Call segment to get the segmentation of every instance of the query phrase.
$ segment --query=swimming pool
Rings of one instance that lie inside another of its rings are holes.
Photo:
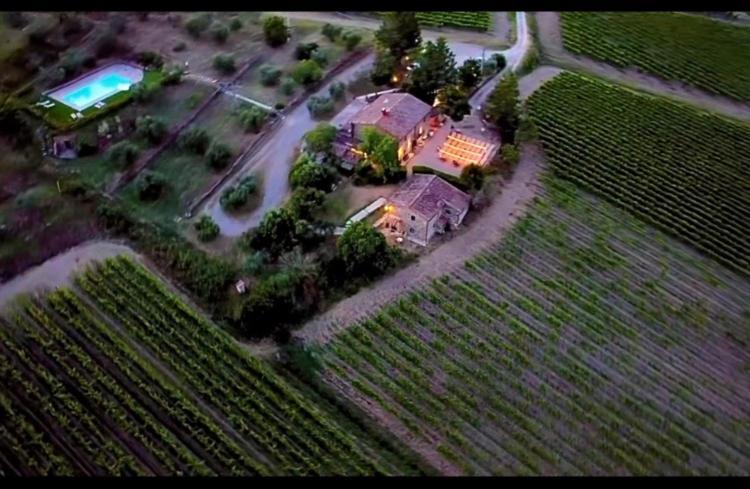
[[[114,64],[93,72],[51,91],[48,96],[76,110],[81,111],[119,92],[126,91],[133,85],[143,80],[143,70],[135,66],[124,64]]]

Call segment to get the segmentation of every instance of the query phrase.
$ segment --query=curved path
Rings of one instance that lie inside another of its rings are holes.
[[[19,294],[52,289],[65,285],[70,285],[75,274],[83,270],[87,264],[93,261],[99,261],[116,255],[125,254],[135,257],[139,257],[130,247],[116,242],[98,240],[83,243],[51,258],[41,264],[26,271],[4,284],[0,285],[0,309],[6,306],[15,296]]]
[[[613,82],[669,98],[740,120],[750,121],[750,106],[729,98],[710,94],[697,88],[675,81],[666,80],[633,68],[622,69],[584,56],[576,55],[564,49],[560,21],[560,14],[556,12],[536,12],[536,16],[539,38],[543,55],[550,62],[561,67],[590,73]]]
[[[286,116],[277,130],[266,142],[250,155],[240,171],[230,179],[195,213],[196,217],[204,213],[210,215],[219,226],[222,236],[237,237],[253,227],[257,227],[265,213],[282,205],[289,193],[288,173],[293,162],[294,154],[306,132],[314,128],[318,121],[312,118],[305,104],[301,104]],[[525,14],[518,12],[516,24],[519,30],[514,46],[503,51],[490,50],[485,46],[452,39],[453,31],[439,32],[425,31],[425,38],[441,35],[449,39],[449,46],[456,56],[457,63],[462,63],[465,59],[487,57],[495,53],[501,53],[507,58],[507,69],[517,69],[530,44]],[[263,198],[259,207],[249,214],[234,216],[224,212],[220,205],[219,200],[223,189],[233,184],[250,173],[258,173],[262,175],[263,189]],[[328,87],[335,82],[347,83],[355,79],[362,73],[369,70],[375,56],[371,54],[341,73],[315,93],[315,95],[327,95]],[[374,20],[341,18],[335,14],[307,13],[292,13],[287,16],[298,15],[305,18],[324,19],[344,25],[348,23],[355,23],[361,26],[376,27],[380,24]],[[471,100],[481,103],[504,73],[501,73],[483,87]],[[463,37],[467,34],[462,31],[458,31]]]

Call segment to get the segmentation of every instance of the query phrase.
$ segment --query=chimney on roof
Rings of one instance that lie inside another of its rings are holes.
[[[388,108],[384,107],[381,110],[382,114],[384,115],[388,115],[389,111],[388,112]]]

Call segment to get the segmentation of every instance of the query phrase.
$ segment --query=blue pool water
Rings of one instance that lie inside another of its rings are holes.
[[[92,78],[86,85],[76,89],[70,93],[66,94],[62,97],[62,101],[68,105],[80,111],[118,92],[128,90],[133,83],[133,81],[121,75],[114,73],[105,73],[100,76]]]

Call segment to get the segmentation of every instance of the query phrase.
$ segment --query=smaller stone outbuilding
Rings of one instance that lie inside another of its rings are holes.
[[[388,199],[384,216],[381,220],[382,229],[388,233],[403,237],[416,244],[426,246],[435,234],[442,234],[448,231],[456,229],[461,223],[469,210],[471,199],[470,195],[460,190],[436,175],[414,174]]]

